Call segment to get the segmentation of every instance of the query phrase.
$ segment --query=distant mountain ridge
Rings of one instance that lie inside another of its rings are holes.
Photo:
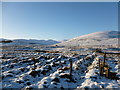
[[[118,38],[120,34],[120,32],[116,31],[105,31],[103,32],[96,32],[84,35],[76,37],[65,42],[60,43],[57,45],[70,46],[81,46],[84,45],[82,46],[87,45],[118,45]]]
[[[2,44],[13,45],[22,45],[31,44],[35,44],[46,45],[50,45],[60,43],[60,42],[53,40],[49,39],[51,40],[42,40],[30,39],[26,40],[28,39],[15,39],[10,41],[13,41],[9,43],[4,43]],[[0,41],[9,41],[11,39],[5,39],[1,38]]]

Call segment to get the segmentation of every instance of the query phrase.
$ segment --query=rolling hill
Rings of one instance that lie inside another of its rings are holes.
[[[84,35],[77,37],[76,37],[65,42],[60,43],[57,45],[68,46],[85,46],[100,45],[118,45],[118,38],[119,34],[118,33],[120,32],[116,31],[106,31],[104,32],[97,32]]]

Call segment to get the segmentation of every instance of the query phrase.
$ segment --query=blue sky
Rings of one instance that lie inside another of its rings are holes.
[[[118,30],[118,3],[116,2],[69,2],[22,2],[6,2],[2,3],[2,38],[15,39],[52,39],[57,40],[70,39],[75,37],[78,36],[94,32],[110,30]]]

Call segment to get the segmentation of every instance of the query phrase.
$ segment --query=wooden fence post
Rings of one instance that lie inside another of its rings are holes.
[[[70,81],[72,81],[72,59],[69,59],[70,63]]]
[[[109,78],[110,70],[108,67],[107,72],[107,76],[106,74],[107,78]]]
[[[85,61],[84,55],[83,57],[83,61]]]
[[[104,52],[104,56],[103,67],[103,73],[105,70],[104,71],[105,64],[106,56],[106,52]]]
[[[101,67],[100,62],[101,64],[100,59],[98,59],[99,61],[99,73],[101,76]]]
[[[34,57],[32,59],[34,62],[34,70],[35,72],[35,67],[36,61]]]
[[[102,66],[105,66],[106,55],[106,51],[104,54],[104,60],[103,64],[105,65]]]
[[[104,72],[105,72],[105,76],[108,78],[111,78],[111,75],[110,68],[106,69],[107,66],[105,66],[106,56],[107,54],[111,54],[120,55],[120,52],[115,52],[117,53],[113,52],[115,53],[111,52],[98,52],[104,55],[102,56],[104,57],[102,63],[99,59],[99,72],[102,77]]]

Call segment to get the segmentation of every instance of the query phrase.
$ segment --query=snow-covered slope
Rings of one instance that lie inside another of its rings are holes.
[[[118,38],[118,31],[107,31],[103,32],[98,32],[92,33],[85,35],[83,35],[72,39],[93,39],[98,38],[98,39],[102,38],[100,39],[105,38]]]
[[[33,44],[37,44],[46,45],[50,45],[58,43],[60,43],[60,42],[53,40],[41,40],[29,39],[30,40],[24,39],[15,39],[14,41],[13,39],[11,43],[2,43],[5,45],[20,45]],[[5,40],[6,40],[6,39],[5,38]]]
[[[89,45],[118,45],[118,31],[107,31],[103,32],[97,32],[85,35],[79,36],[80,37],[76,37],[65,42],[58,44],[61,45],[70,46],[74,46]]]

